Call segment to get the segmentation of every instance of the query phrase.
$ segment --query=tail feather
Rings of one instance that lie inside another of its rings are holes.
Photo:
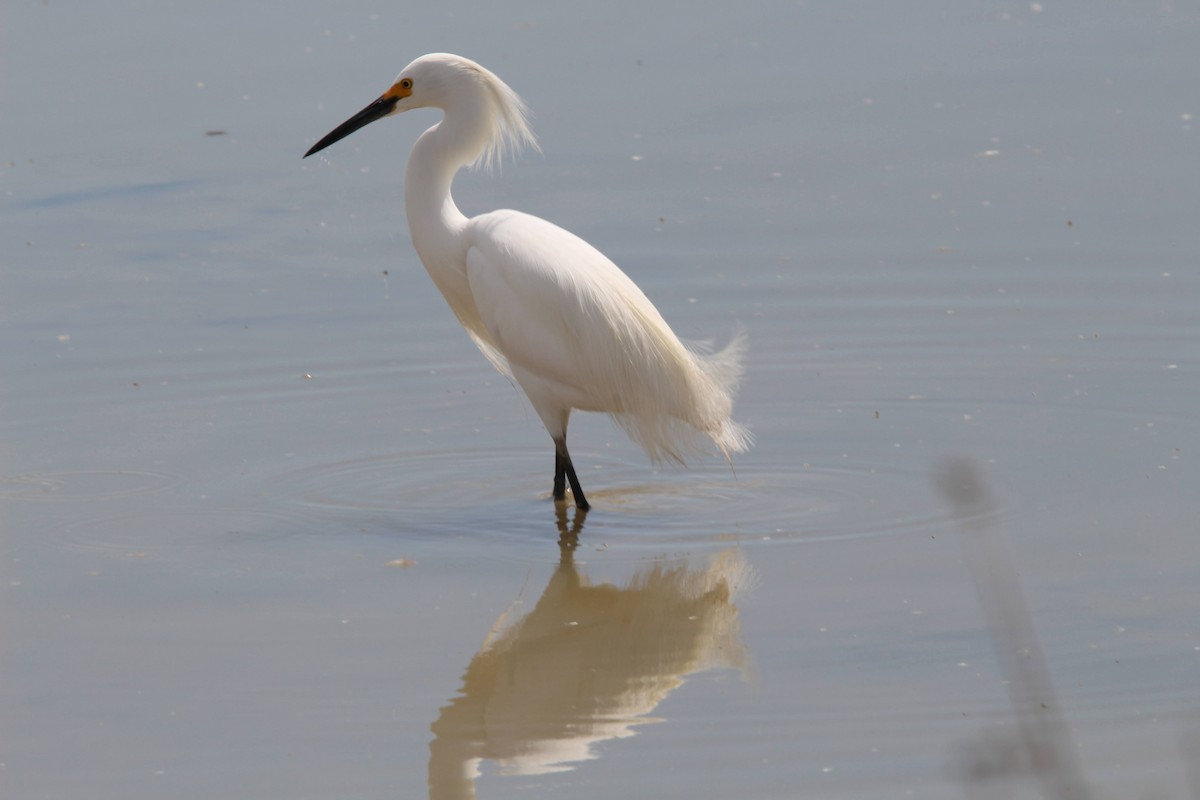
[[[684,381],[667,381],[671,387],[686,386],[686,392],[675,392],[669,405],[639,408],[635,405],[628,412],[613,415],[618,425],[644,449],[653,462],[669,461],[683,465],[687,457],[703,449],[699,440],[701,434],[709,437],[728,461],[734,453],[746,451],[754,440],[749,431],[731,418],[733,401],[742,372],[741,359],[746,349],[746,334],[739,325],[728,345],[714,354],[707,343],[695,343],[690,346],[676,345],[682,349],[672,361],[674,366],[683,372]],[[651,390],[643,395],[645,399],[670,397],[672,392]]]
[[[727,460],[731,460],[731,454],[746,451],[753,443],[753,437],[749,430],[731,418],[732,403],[743,373],[742,358],[747,348],[747,338],[744,328],[738,324],[730,341],[720,352],[710,355],[693,352],[702,371],[715,385],[728,404],[718,416],[716,426],[705,430]]]

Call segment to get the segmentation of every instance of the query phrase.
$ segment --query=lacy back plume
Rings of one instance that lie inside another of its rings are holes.
[[[637,388],[622,398],[622,412],[612,415],[615,421],[656,463],[668,461],[684,465],[687,457],[703,450],[704,437],[710,439],[728,460],[736,453],[746,451],[754,441],[751,432],[731,418],[733,402],[742,372],[741,360],[746,348],[745,330],[738,326],[727,346],[714,354],[707,343],[683,345],[676,340],[674,348],[665,342],[655,343],[651,370],[644,370],[633,383]],[[636,355],[630,361],[640,361]]]

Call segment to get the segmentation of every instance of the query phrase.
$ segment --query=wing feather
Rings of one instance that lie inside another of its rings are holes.
[[[511,210],[480,216],[471,221],[466,275],[487,336],[485,343],[511,364],[557,390],[561,403],[580,410],[608,412],[655,460],[668,459],[682,462],[685,453],[694,449],[697,431],[709,435],[726,454],[744,449],[750,443],[747,433],[729,419],[739,370],[740,338],[716,356],[704,356],[687,348],[674,334],[644,293],[613,263],[584,240],[544,220]]]

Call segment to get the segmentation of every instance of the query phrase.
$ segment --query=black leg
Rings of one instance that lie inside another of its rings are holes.
[[[558,452],[556,446],[555,467],[555,473],[553,487],[553,498],[557,501],[565,500],[566,474],[565,463],[562,455]]]
[[[567,449],[564,438],[555,438],[556,458],[556,467],[554,487],[554,499],[559,500],[565,500],[565,495],[564,477],[569,482],[576,505],[580,510],[587,511],[590,507],[584,495]]]
[[[577,508],[581,511],[586,511],[591,507],[584,495],[569,455],[565,457],[565,463],[567,478],[570,484]]]

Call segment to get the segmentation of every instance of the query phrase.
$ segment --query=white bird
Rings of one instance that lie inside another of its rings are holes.
[[[745,341],[740,329],[723,351],[713,354],[684,346],[646,296],[612,261],[579,237],[540,218],[513,210],[499,210],[468,218],[456,206],[450,192],[454,175],[466,165],[490,167],[523,146],[537,147],[522,99],[494,74],[473,61],[451,54],[429,54],[412,61],[380,97],[317,142],[304,156],[312,155],[377,119],[418,108],[441,108],[444,117],[422,134],[413,147],[405,172],[405,204],[413,244],[428,273],[473,341],[493,365],[522,388],[554,441],[556,455],[553,498],[565,501],[568,480],[578,509],[589,508],[567,449],[566,434],[571,410],[607,412],[654,461],[669,460],[682,464],[699,434],[706,434],[727,458],[750,447],[751,435],[730,417]]]

